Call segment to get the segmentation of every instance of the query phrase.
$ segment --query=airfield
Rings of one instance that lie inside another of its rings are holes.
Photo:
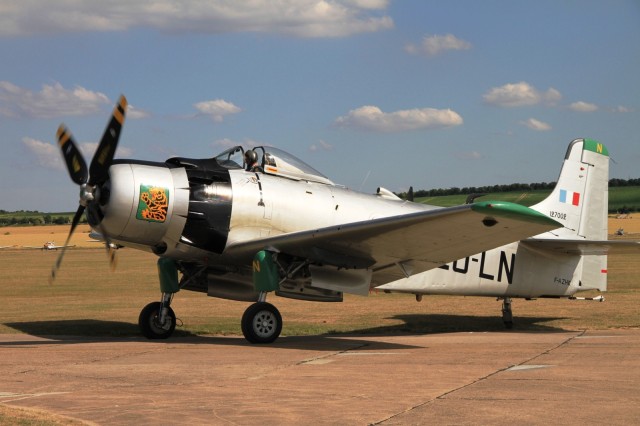
[[[373,293],[368,297],[346,297],[343,304],[321,304],[269,298],[281,311],[285,322],[282,337],[272,345],[250,345],[240,336],[239,319],[246,304],[208,298],[201,294],[180,292],[172,305],[183,324],[172,340],[151,342],[138,336],[136,321],[140,308],[159,296],[153,255],[126,249],[118,251],[118,269],[110,272],[103,248],[89,241],[87,228],[78,229],[55,285],[49,285],[46,278],[58,253],[14,248],[0,251],[2,310],[0,325],[0,424],[125,424],[158,422],[164,424],[514,424],[636,424],[640,423],[640,309],[640,286],[638,256],[610,256],[607,301],[603,303],[559,300],[514,301],[515,327],[505,332],[500,319],[500,303],[488,298],[427,296],[418,304],[412,296]],[[0,246],[42,245],[46,240],[64,244],[68,227],[1,228]],[[640,239],[640,219],[610,219],[609,232],[623,227],[627,238]]]
[[[71,337],[43,338],[21,334],[0,336],[3,361],[0,403],[59,416],[52,418],[62,423],[72,419],[94,424],[363,424],[637,424],[640,419],[640,395],[636,390],[640,379],[640,332],[635,329],[578,332],[448,333],[427,335],[325,336],[285,337],[268,346],[249,345],[240,337],[205,336],[173,339],[167,342],[148,342],[138,338],[114,339]]]

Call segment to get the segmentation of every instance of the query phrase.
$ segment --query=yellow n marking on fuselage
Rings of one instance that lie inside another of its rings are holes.
[[[596,152],[602,154],[603,152],[603,145],[599,143],[597,144],[596,145]]]

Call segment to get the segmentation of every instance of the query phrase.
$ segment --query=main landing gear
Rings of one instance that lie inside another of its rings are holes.
[[[502,319],[504,324],[507,329],[513,329],[513,319],[512,310],[511,306],[512,302],[510,297],[505,297],[500,299],[503,301],[502,308]]]
[[[278,267],[275,260],[276,256],[274,252],[260,251],[255,255],[252,263],[254,288],[259,292],[258,302],[254,303],[244,312],[241,323],[242,332],[247,341],[251,343],[260,343],[262,344],[274,342],[280,335],[282,328],[282,317],[278,310],[272,305],[266,302],[266,297],[268,292],[274,291],[279,288],[279,278]]]
[[[266,302],[266,292],[261,292],[259,301],[253,304],[244,312],[241,323],[242,332],[247,341],[251,343],[271,343],[279,337],[282,329],[282,318],[280,313],[276,307],[271,304]]]
[[[177,320],[174,312],[170,305],[172,294],[167,293],[163,293],[162,302],[152,302],[143,308],[139,316],[138,324],[143,335],[149,339],[166,339],[171,336],[175,329]]]
[[[144,307],[139,316],[138,324],[143,335],[149,339],[168,339],[175,330],[177,320],[174,312],[170,305],[174,294],[180,290],[180,285],[178,281],[178,270],[175,262],[169,259],[159,258],[158,267],[162,297],[160,302],[153,302]],[[255,287],[260,287],[258,301],[247,308],[242,317],[241,326],[243,334],[248,342],[260,344],[271,343],[278,338],[282,330],[282,316],[276,307],[266,301],[267,292],[275,290],[277,281],[266,284],[261,283]],[[268,279],[272,281],[277,278],[277,273],[273,273],[272,265],[265,263],[263,267],[271,268]]]
[[[249,343],[260,344],[271,343],[277,339],[281,333],[283,320],[280,313],[276,307],[265,301],[261,294],[261,300],[249,306],[245,311],[242,317],[241,327],[244,336]],[[164,293],[161,302],[153,302],[144,307],[140,313],[138,322],[141,332],[146,338],[154,340],[170,338],[175,329],[177,320],[174,312],[170,305],[172,294]]]
[[[178,270],[176,264],[173,260],[164,258],[159,258],[157,262],[162,297],[160,302],[153,302],[144,307],[139,316],[138,324],[143,335],[149,339],[166,339],[170,337],[175,329],[177,320],[175,314],[170,305],[174,294],[178,292],[180,288],[178,280]]]

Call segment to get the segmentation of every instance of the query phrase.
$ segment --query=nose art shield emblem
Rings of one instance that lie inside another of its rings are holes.
[[[140,193],[138,207],[136,217],[139,220],[143,220],[151,222],[158,222],[162,223],[166,221],[167,217],[169,202],[169,190],[166,188],[149,185],[140,185]]]

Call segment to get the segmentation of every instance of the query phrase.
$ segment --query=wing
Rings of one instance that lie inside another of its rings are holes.
[[[530,247],[560,253],[587,255],[629,254],[640,254],[640,241],[628,240],[600,240],[602,241],[588,240],[546,239],[528,239],[522,242],[522,243]]]
[[[241,243],[228,247],[225,251],[226,256],[251,259],[256,252],[267,249],[309,259],[316,263],[345,268],[369,268],[373,270],[373,285],[377,285],[425,271],[455,260],[560,227],[559,223],[540,213],[520,205],[504,202],[483,202],[474,204],[426,211],[333,226],[319,229],[286,234],[274,237]]]

